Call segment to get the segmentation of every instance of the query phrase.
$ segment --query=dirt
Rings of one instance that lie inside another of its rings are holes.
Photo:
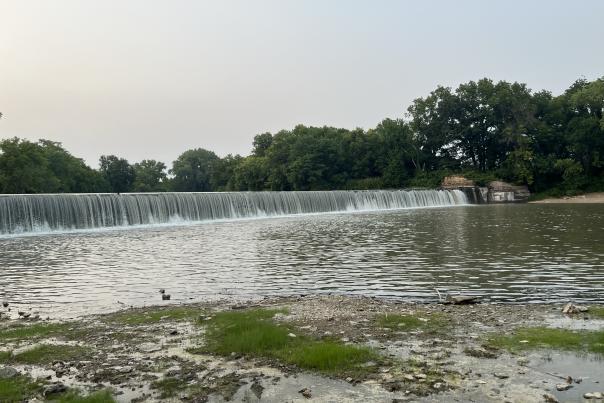
[[[570,197],[570,196],[559,198],[549,198],[541,200],[535,201],[529,203],[545,204],[561,204],[568,203],[568,204],[575,203],[604,203],[604,192],[600,192],[598,193],[590,193],[582,195],[574,196]]]
[[[93,348],[94,354],[86,359],[43,365],[9,365],[19,371],[48,383],[57,382],[91,391],[111,387],[118,402],[157,401],[220,402],[357,401],[398,402],[407,401],[433,402],[450,401],[498,402],[541,402],[546,392],[563,401],[579,401],[583,393],[603,391],[604,371],[589,355],[562,355],[546,350],[515,355],[485,345],[486,336],[493,334],[509,334],[517,327],[550,325],[571,328],[604,329],[604,321],[590,318],[583,314],[567,317],[561,314],[562,305],[499,305],[493,304],[459,305],[420,304],[371,298],[338,296],[304,296],[266,299],[245,304],[245,308],[286,308],[288,313],[276,315],[275,320],[290,323],[300,333],[319,339],[337,340],[342,343],[372,347],[385,358],[373,372],[356,379],[335,376],[329,377],[305,371],[267,359],[250,359],[236,354],[226,357],[190,353],[203,344],[204,327],[194,324],[200,317],[171,319],[168,315],[155,323],[129,325],[111,320],[112,315],[96,315],[80,319],[77,342]],[[432,315],[447,319],[438,328],[407,330],[380,326],[378,318],[384,315],[410,315],[428,321]],[[222,301],[185,306],[200,311],[202,319],[217,311],[243,308]],[[58,336],[50,340],[10,341],[1,346],[0,350],[23,350],[41,343],[69,343]],[[558,391],[556,387],[567,376],[583,381],[564,391]],[[121,314],[155,313],[168,307],[151,307],[119,312]],[[0,326],[10,326],[24,320],[4,320]],[[300,394],[300,390],[308,390],[308,396]]]

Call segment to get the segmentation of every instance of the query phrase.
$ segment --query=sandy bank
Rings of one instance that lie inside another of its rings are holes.
[[[529,203],[544,204],[551,204],[565,203],[563,204],[572,203],[604,203],[604,192],[600,192],[598,193],[591,193],[583,195],[575,196],[571,197],[555,198],[551,198],[535,201]]]

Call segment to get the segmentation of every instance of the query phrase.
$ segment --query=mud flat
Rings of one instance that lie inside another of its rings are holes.
[[[298,296],[263,300],[235,305],[228,301],[189,305],[177,305],[124,310],[106,315],[96,315],[69,322],[8,318],[6,312],[0,323],[0,401],[119,402],[167,401],[208,402],[281,402],[304,401],[333,402],[432,402],[455,401],[494,402],[597,401],[604,389],[604,306],[594,306],[569,314],[562,314],[562,305],[502,305],[492,304],[458,305],[421,304],[369,298],[336,296]]]
[[[582,203],[604,203],[604,191],[599,193],[588,193],[588,194],[569,197],[557,198],[549,198],[535,201],[531,201],[530,203],[543,204],[559,204]]]

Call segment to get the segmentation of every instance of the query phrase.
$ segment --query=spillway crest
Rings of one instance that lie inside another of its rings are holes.
[[[29,195],[0,195],[0,234],[14,234],[132,226],[247,218],[275,217],[300,214],[335,212],[367,211],[461,205],[469,203],[466,195],[458,190],[374,190],[370,191],[319,191],[297,192],[229,192],[207,193],[141,193],[119,194],[51,194]]]

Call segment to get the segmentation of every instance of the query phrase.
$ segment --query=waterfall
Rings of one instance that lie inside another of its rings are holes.
[[[51,194],[29,195],[0,195],[0,234],[15,234],[143,225],[260,217],[274,217],[299,214],[334,212],[366,211],[460,205],[469,203],[466,195],[458,190],[374,190],[370,191],[319,191],[297,192],[228,192],[206,193],[140,193],[118,194]]]

